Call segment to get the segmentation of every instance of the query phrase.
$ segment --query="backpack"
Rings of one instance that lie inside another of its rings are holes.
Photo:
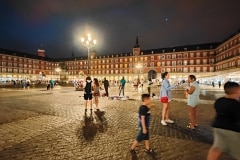
[[[86,80],[86,85],[84,90],[85,92],[85,94],[92,94],[92,80],[91,82],[87,82]]]

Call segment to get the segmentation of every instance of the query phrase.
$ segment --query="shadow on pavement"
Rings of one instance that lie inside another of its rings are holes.
[[[82,128],[79,129],[78,134],[79,139],[83,138],[80,136],[82,135],[88,141],[92,141],[98,132],[101,133],[105,132],[107,129],[107,123],[104,121],[106,120],[104,116],[105,112],[103,111],[98,110],[94,112],[96,116],[94,116],[92,110],[89,115],[85,112],[84,116],[83,121],[84,122]]]
[[[201,125],[197,127],[195,128],[197,129],[192,130],[185,127],[184,127],[174,124],[170,125],[168,125],[169,128],[175,130],[175,134],[177,132],[181,133],[179,135],[181,134],[181,136],[177,137],[172,137],[175,138],[186,139],[190,139],[196,141],[209,144],[212,144],[213,140],[213,137],[211,131],[210,131],[202,126]],[[183,136],[184,135],[186,136]]]
[[[90,140],[90,141],[94,139],[94,138],[97,133],[97,126],[94,122],[94,117],[93,119],[92,111],[88,117],[87,113],[84,114],[84,124],[82,128],[82,132],[84,137],[86,140]]]

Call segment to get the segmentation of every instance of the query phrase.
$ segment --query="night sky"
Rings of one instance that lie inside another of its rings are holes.
[[[90,32],[97,41],[96,52],[100,55],[123,53],[130,53],[135,43],[136,35],[138,35],[140,46],[142,50],[191,44],[195,44],[222,41],[240,30],[240,0],[85,0],[0,0],[0,48],[20,51],[35,54],[37,54],[37,49],[41,46],[45,49],[48,56],[56,58],[65,57],[71,57],[73,52],[76,57],[82,56],[86,56],[87,50],[81,45],[80,36]]]

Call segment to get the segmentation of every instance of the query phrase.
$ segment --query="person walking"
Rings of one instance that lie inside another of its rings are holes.
[[[216,111],[216,116],[212,125],[214,133],[214,141],[212,146],[209,151],[207,158],[207,160],[218,160],[223,152],[227,153],[228,154],[234,158],[240,160],[240,151],[239,147],[240,141],[240,100],[239,102],[240,94],[240,86],[238,83],[234,82],[226,82],[224,85],[225,97],[220,98],[215,101],[214,106],[214,107]]]
[[[23,79],[21,82],[23,90],[24,89],[25,89],[27,85],[26,83],[26,79]]]
[[[50,85],[50,89],[53,90],[54,86],[54,81],[52,79],[49,81]]]
[[[84,86],[84,98],[85,102],[84,104],[85,108],[85,112],[87,112],[87,106],[89,102],[91,112],[92,110],[92,99],[93,97],[92,92],[93,90],[91,77],[88,76],[86,79]]]
[[[221,88],[221,81],[218,81],[219,88]]]
[[[126,82],[126,81],[123,76],[121,80],[120,79],[120,84],[119,88],[120,90],[119,95],[120,97],[122,91],[123,95],[124,97],[124,90]]]
[[[105,77],[103,83],[106,94],[107,97],[109,97],[109,94],[108,90],[109,86],[109,82]]]
[[[153,83],[151,78],[149,78],[148,83],[148,88],[147,86],[148,92],[148,94],[151,95],[151,86]]]
[[[100,87],[99,82],[97,78],[94,78],[93,88],[93,92],[94,100],[96,107],[97,110],[99,110],[98,106],[99,102],[100,91]]]
[[[29,80],[31,79],[27,79],[26,82],[27,88],[29,91],[31,81]]]
[[[213,89],[215,86],[215,84],[213,80],[212,83]]]
[[[168,124],[166,123],[174,123],[174,121],[169,118],[169,114],[170,106],[169,102],[170,102],[172,97],[171,94],[171,89],[175,88],[176,87],[178,86],[176,85],[170,85],[169,79],[170,77],[168,72],[164,72],[163,74],[162,72],[162,76],[161,78],[163,79],[161,88],[160,93],[160,99],[163,104],[162,115],[162,117],[161,124],[165,126],[166,125]]]
[[[196,126],[198,126],[197,121],[197,105],[198,105],[200,100],[199,98],[200,92],[200,88],[198,83],[197,83],[195,75],[189,75],[188,78],[188,82],[190,83],[190,87],[186,90],[188,95],[187,98],[187,104],[189,107],[189,109],[190,123],[186,126],[191,129],[195,129]]]
[[[138,123],[139,128],[139,132],[136,139],[133,143],[130,150],[130,153],[135,154],[137,154],[136,153],[135,149],[139,142],[143,141],[144,139],[145,143],[145,149],[146,153],[154,153],[154,150],[150,148],[149,139],[149,135],[150,117],[151,99],[149,94],[142,94],[141,98],[142,100],[142,104],[139,108],[139,115],[138,119],[139,125]]]

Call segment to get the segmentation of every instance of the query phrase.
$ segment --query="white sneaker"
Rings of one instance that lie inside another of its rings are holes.
[[[167,123],[173,123],[175,122],[169,119],[164,121]]]
[[[161,120],[161,124],[165,126],[168,124],[163,120]]]

